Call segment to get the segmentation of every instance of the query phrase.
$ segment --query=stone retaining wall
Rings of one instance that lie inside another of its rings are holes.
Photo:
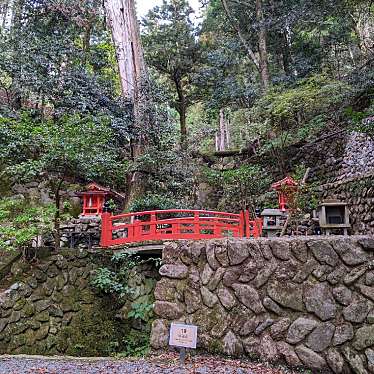
[[[335,170],[335,174],[332,178],[332,174],[325,170],[325,174],[330,176],[327,181],[330,182],[322,186],[321,199],[336,198],[349,204],[352,229],[353,234],[374,234],[374,140],[361,133],[353,132],[347,136],[342,162],[338,167],[333,163]]]
[[[321,199],[337,199],[345,202],[349,204],[350,220],[353,234],[374,234],[374,170],[364,175],[351,177],[351,178],[327,184],[322,187]]]
[[[101,218],[95,216],[91,218],[89,217],[78,218],[74,218],[67,222],[61,225],[60,230],[61,234],[60,243],[60,248],[72,248],[89,249],[93,248],[98,247],[100,242],[101,228]],[[52,240],[53,245],[53,237]]]
[[[374,140],[363,134],[352,132],[348,133],[342,132],[335,136],[311,145],[310,144],[301,149],[296,157],[291,160],[293,165],[303,164],[307,167],[311,168],[308,180],[308,184],[313,184],[318,185],[317,189],[317,193],[319,200],[328,199],[338,199],[349,204],[352,229],[352,234],[374,234]]]
[[[64,250],[57,254],[52,254],[44,260],[39,260],[36,265],[30,265],[24,262],[18,264],[19,272],[13,265],[12,270],[18,281],[4,291],[0,291],[0,354],[42,354],[46,355],[63,354],[83,356],[104,356],[126,349],[126,335],[133,334],[133,339],[137,332],[144,327],[140,321],[128,319],[128,315],[133,303],[153,303],[154,275],[154,266],[145,264],[137,271],[133,270],[128,285],[133,291],[132,297],[119,302],[118,298],[103,295],[95,291],[89,284],[95,269],[109,264],[110,253],[89,252],[85,250]]]
[[[159,318],[152,325],[151,345],[157,349],[167,347],[169,326],[173,320],[198,325],[198,347],[211,351],[236,356],[244,355],[272,362],[285,362],[291,366],[305,366],[313,369],[313,373],[319,371],[339,373],[374,373],[374,237],[319,237],[315,238],[270,239],[252,240],[230,239],[191,242],[187,241],[168,243],[164,247],[163,259],[164,263],[160,270],[162,278],[157,284],[155,290],[155,311]]]

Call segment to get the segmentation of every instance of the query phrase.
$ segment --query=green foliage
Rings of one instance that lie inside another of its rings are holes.
[[[134,200],[131,204],[129,208],[129,212],[137,212],[153,210],[161,210],[176,209],[180,208],[179,202],[167,196],[163,195],[151,195],[149,194]]]
[[[297,208],[298,209],[299,209],[303,212],[310,212],[315,209],[317,208],[319,201],[319,195],[317,189],[317,185],[315,184],[309,184],[304,186],[300,187],[296,194],[295,199],[295,204]]]
[[[91,281],[91,285],[99,291],[112,296],[117,302],[120,301],[122,305],[125,300],[133,300],[135,290],[129,285],[133,279],[137,277],[137,272],[140,266],[149,262],[155,262],[156,266],[160,266],[160,259],[152,259],[154,258],[143,259],[130,253],[122,252],[113,254],[111,261],[111,268],[99,268]],[[131,302],[131,308],[128,312],[126,317],[132,320],[142,321],[143,330],[130,330],[121,341],[114,341],[112,345],[112,350],[118,352],[117,356],[122,357],[134,356],[137,357],[146,355],[149,351],[149,327],[154,317],[153,310],[153,303],[143,298],[138,301]]]
[[[130,108],[118,99],[118,78],[115,66],[115,54],[110,35],[105,29],[103,9],[99,0],[62,0],[58,1],[40,0],[26,0],[9,4],[8,13],[10,24],[6,27],[0,26],[0,74],[9,89],[4,112],[29,107],[38,108],[43,114],[53,112],[54,116],[77,113],[98,116],[106,115],[113,126],[123,137],[132,124]]]
[[[113,212],[117,210],[117,205],[113,199],[110,199],[106,201],[106,203],[108,206],[111,212]]]
[[[200,102],[192,105],[191,106],[188,112],[187,118],[187,122],[189,130],[189,148],[192,153],[198,151],[208,153],[206,152],[211,152],[214,148],[214,138],[216,130],[217,115],[216,111],[209,110]]]
[[[154,262],[159,266],[159,259],[150,258],[146,259],[141,259],[140,257],[128,252],[122,252],[112,255],[111,261],[113,270],[106,267],[97,269],[95,275],[91,280],[92,286],[105,294],[115,294],[121,298],[125,298],[133,293],[134,289],[129,286],[129,279],[136,274],[136,267],[137,267],[148,262]]]
[[[182,149],[186,149],[186,117],[187,109],[195,99],[193,80],[193,74],[196,69],[196,64],[199,59],[199,48],[196,37],[196,31],[191,19],[191,15],[193,11],[186,0],[165,0],[161,5],[153,8],[142,21],[142,42],[145,48],[145,59],[159,81],[163,84],[165,92],[168,98],[168,105],[179,113],[180,123],[181,145]]]
[[[128,314],[128,318],[140,319],[146,322],[153,316],[153,304],[143,303],[133,303],[132,305],[132,309]]]
[[[372,138],[374,138],[374,115],[373,117],[374,109],[374,102],[364,111],[355,111],[351,106],[345,109],[345,114],[353,129],[366,134]]]
[[[315,75],[300,82],[293,87],[286,89],[282,86],[278,86],[268,91],[266,95],[259,99],[253,111],[254,116],[268,122],[276,131],[285,131],[300,127],[307,124],[314,119],[310,124],[317,123],[320,121],[313,118],[326,114],[332,115],[341,105],[348,95],[353,92],[352,88],[347,84],[343,82],[333,80],[323,75]]]
[[[104,293],[108,294],[119,293],[124,293],[124,288],[123,284],[117,281],[117,277],[115,273],[107,268],[98,268],[95,272],[95,277],[91,281],[92,286]]]
[[[318,184],[314,183],[307,183],[303,184],[301,183],[307,170],[306,166],[301,164],[296,166],[292,176],[299,184],[298,188],[296,193],[292,193],[292,199],[288,200],[292,203],[291,204],[290,208],[294,210],[295,214],[298,210],[300,213],[309,213],[313,210],[317,208],[319,201],[319,195],[317,190]]]
[[[253,211],[256,207],[257,201],[257,196],[269,188],[270,180],[261,167],[257,165],[243,165],[235,169],[217,171],[219,170],[205,169],[205,178],[210,185],[221,186],[223,195],[225,199],[225,208],[230,207],[233,209],[245,209],[249,206]]]
[[[31,113],[23,112],[19,119],[0,117],[0,133],[1,139],[0,162],[4,167],[3,173],[24,182],[38,178],[63,179],[69,177],[80,177],[88,180],[96,178],[104,180],[113,184],[125,173],[125,164],[119,159],[119,155],[113,143],[114,135],[106,118],[83,117],[78,115],[64,116],[58,120],[40,120],[32,118]]]
[[[122,352],[116,355],[116,357],[143,357],[147,355],[150,351],[149,336],[149,332],[143,332],[131,330],[129,334],[127,334],[125,339],[123,340],[125,348]]]
[[[55,208],[53,205],[43,206],[35,206],[29,201],[18,199],[5,198],[0,200],[0,250],[6,250],[21,249],[31,245],[34,240],[36,240],[37,236],[51,234],[53,227],[53,217],[55,213]],[[62,219],[66,219],[68,216],[64,215]]]

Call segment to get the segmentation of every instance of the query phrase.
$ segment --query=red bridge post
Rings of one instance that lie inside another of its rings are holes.
[[[106,247],[110,246],[112,237],[112,230],[111,213],[107,212],[103,212],[101,215],[101,237],[100,246],[102,247]]]

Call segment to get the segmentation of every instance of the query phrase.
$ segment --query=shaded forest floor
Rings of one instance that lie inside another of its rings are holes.
[[[185,368],[180,367],[178,354],[174,353],[164,353],[166,354],[153,355],[145,359],[124,359],[102,358],[84,358],[29,356],[22,355],[18,356],[4,356],[0,357],[0,374],[94,374],[118,374],[122,373],[163,374],[208,374],[212,373],[217,374],[223,373],[228,374],[292,374],[301,373],[302,371],[295,372],[284,368],[271,367],[263,364],[243,360],[225,359],[219,356],[199,355],[187,357]]]

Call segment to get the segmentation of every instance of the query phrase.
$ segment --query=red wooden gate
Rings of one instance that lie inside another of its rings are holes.
[[[237,214],[222,212],[198,210],[156,210],[150,211],[113,215],[109,213],[102,213],[101,246],[106,247],[130,243],[158,240],[193,239],[203,239],[227,237],[260,237],[262,230],[262,219],[250,220],[248,211]]]

